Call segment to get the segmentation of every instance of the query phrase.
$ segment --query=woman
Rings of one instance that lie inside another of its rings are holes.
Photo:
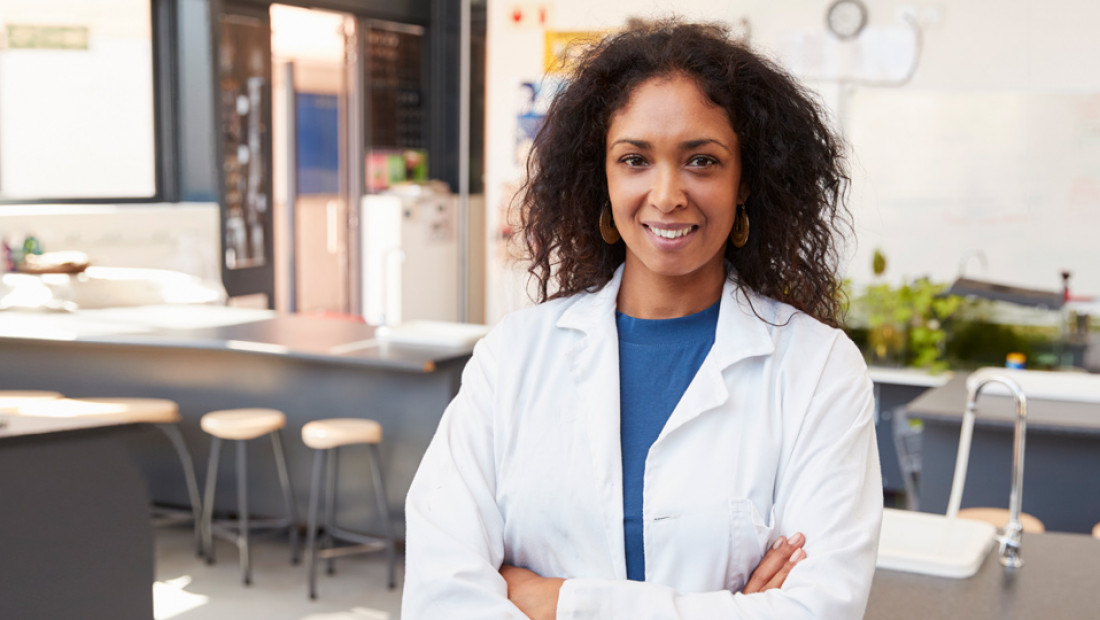
[[[570,84],[555,98],[532,152],[522,200],[525,236],[543,304],[508,315],[477,347],[415,479],[407,500],[407,566],[403,612],[406,618],[615,618],[861,617],[871,585],[882,503],[869,380],[860,354],[836,326],[838,313],[835,238],[846,184],[840,149],[817,106],[791,78],[713,26],[666,22],[634,26],[599,43],[580,58]]]

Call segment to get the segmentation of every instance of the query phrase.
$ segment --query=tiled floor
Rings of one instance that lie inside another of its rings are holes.
[[[397,586],[393,591],[386,588],[386,564],[384,552],[337,558],[335,575],[327,575],[321,569],[318,580],[318,600],[308,600],[305,563],[293,566],[289,562],[289,548],[285,539],[259,538],[253,544],[253,583],[249,587],[241,584],[237,550],[230,542],[217,541],[217,562],[212,567],[196,556],[192,531],[185,527],[162,527],[156,529],[156,583],[154,587],[155,619],[161,620],[398,620],[404,566],[398,555]]]

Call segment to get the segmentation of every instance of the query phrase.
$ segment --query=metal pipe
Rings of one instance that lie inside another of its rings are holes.
[[[287,243],[286,241],[287,252],[286,256],[288,312],[295,313],[298,309],[298,279],[296,203],[298,197],[297,178],[297,166],[296,103],[294,83],[295,77],[295,67],[292,61],[283,64],[282,88],[280,93],[285,111],[285,123],[283,130],[286,147],[285,208]]]
[[[469,207],[470,141],[471,39],[471,11],[470,0],[461,0],[459,47],[459,95],[458,194],[458,270],[458,321],[463,322],[468,321],[469,269]]]
[[[1027,402],[1026,396],[1017,382],[1005,373],[978,371],[968,382],[968,398],[962,425],[954,479],[947,512],[948,518],[954,518],[958,511],[965,480],[972,430],[976,413],[976,402],[984,387],[992,383],[999,383],[1008,389],[1015,402],[1016,416],[1013,447],[1013,460],[1009,506],[1009,520],[998,539],[1000,546],[1000,562],[1007,567],[1017,568],[1023,564],[1020,552],[1022,526],[1020,520],[1024,466],[1024,456],[1026,432]]]

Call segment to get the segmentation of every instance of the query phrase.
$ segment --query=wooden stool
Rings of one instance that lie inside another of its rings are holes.
[[[334,418],[309,422],[302,428],[302,439],[307,446],[316,450],[312,472],[306,550],[310,599],[316,599],[316,566],[318,558],[328,559],[328,573],[334,573],[334,557],[385,549],[388,563],[388,588],[395,588],[395,547],[378,446],[382,439],[382,427],[378,422],[366,419]],[[335,524],[337,462],[339,447],[355,444],[366,444],[370,458],[375,498],[383,526],[383,537],[370,535],[345,529]],[[322,493],[325,497],[325,506],[320,521],[324,523],[324,536],[319,546],[317,542],[318,513]],[[337,548],[334,544],[336,540],[358,543]],[[325,489],[322,489],[322,473],[325,477]]]
[[[120,423],[149,424],[160,430],[171,442],[181,463],[191,506],[189,519],[193,519],[197,553],[201,556],[203,551],[201,531],[201,506],[193,461],[179,428],[181,419],[177,403],[169,399],[118,397],[117,398],[39,399],[19,407],[19,414],[49,417],[107,417],[117,419]],[[171,514],[170,519],[179,518]]]
[[[958,510],[957,518],[969,519],[986,522],[992,524],[999,529],[1003,529],[1008,523],[1010,513],[1009,509],[982,507],[975,507]],[[1039,519],[1029,514],[1021,512],[1019,516],[1023,532],[1030,533],[1045,533],[1045,526]]]
[[[212,564],[215,558],[213,540],[215,534],[236,544],[239,550],[242,569],[242,582],[247,585],[251,584],[251,562],[248,533],[253,529],[274,529],[289,528],[292,564],[298,562],[298,523],[294,498],[279,431],[285,426],[285,416],[280,410],[256,408],[213,411],[201,417],[201,429],[212,436],[204,502],[203,530],[207,563]],[[249,521],[248,507],[246,441],[270,434],[287,512],[287,517]],[[231,520],[214,522],[213,513],[219,456],[223,439],[237,441],[237,484],[238,518],[234,529]]]

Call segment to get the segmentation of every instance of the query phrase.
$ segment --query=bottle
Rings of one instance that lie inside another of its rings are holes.
[[[1026,361],[1026,357],[1023,353],[1013,352],[1008,354],[1007,353],[1005,367],[1012,369],[1024,369]]]

